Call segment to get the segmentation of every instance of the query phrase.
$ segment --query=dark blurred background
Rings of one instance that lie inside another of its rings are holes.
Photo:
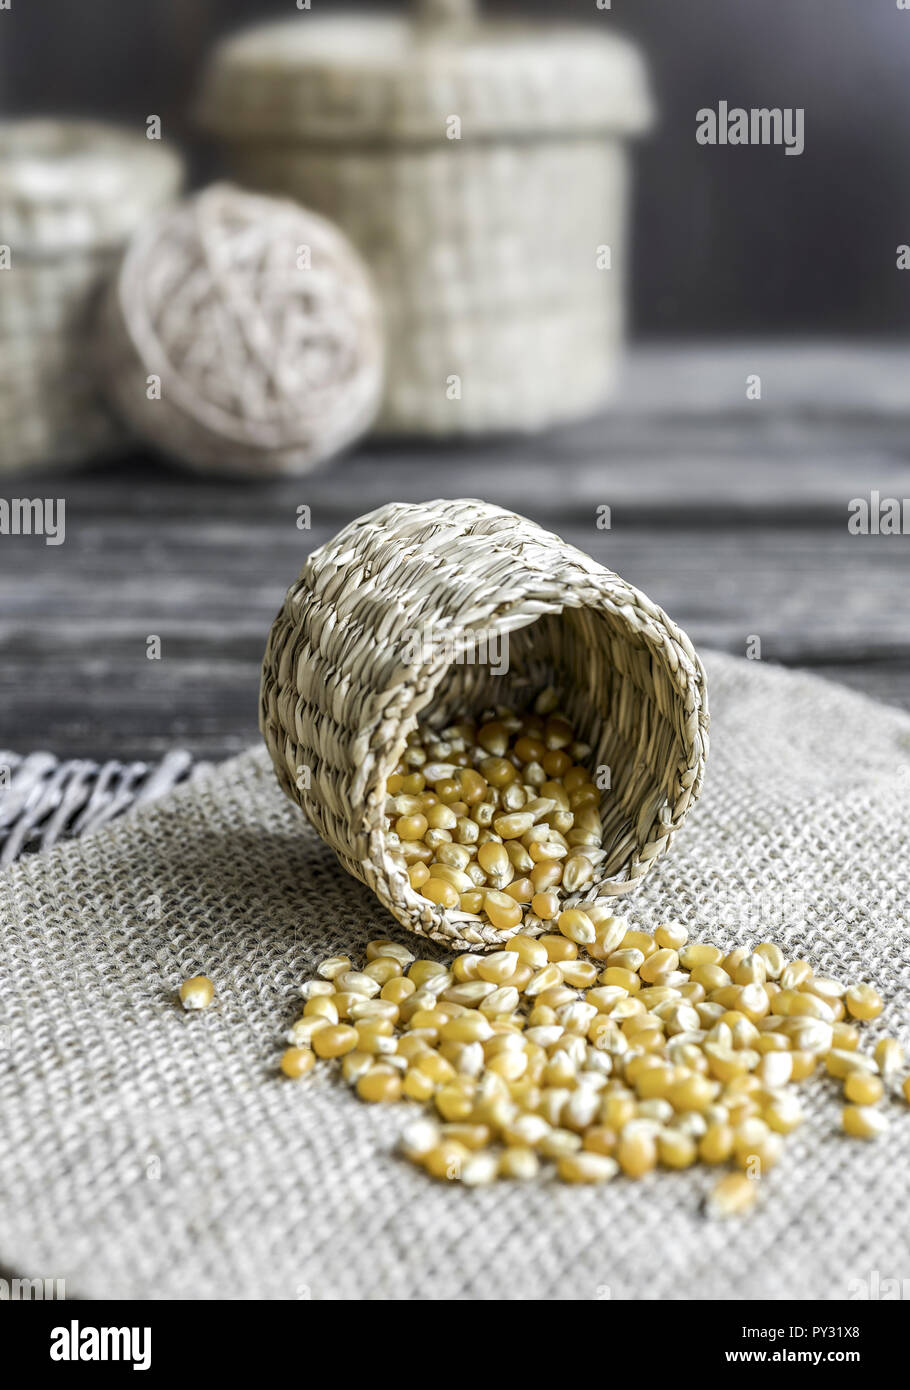
[[[896,334],[910,324],[910,276],[895,275],[895,247],[910,240],[910,12],[896,14],[896,0],[615,0],[610,11],[598,11],[594,0],[527,0],[521,4],[490,1],[487,14],[602,23],[639,40],[648,58],[661,111],[660,125],[639,150],[634,216],[633,324],[638,334]],[[203,54],[213,37],[245,23],[298,13],[294,0],[15,0],[16,24],[0,24],[0,100],[5,111],[108,114],[136,124],[153,112],[195,152],[197,170],[208,170],[206,153],[196,140],[188,115]],[[806,151],[796,159],[779,148],[705,149],[695,141],[695,112],[722,99],[733,105],[806,108]],[[313,8],[324,13],[358,8],[334,0],[313,0]],[[371,10],[399,6],[375,0]]]

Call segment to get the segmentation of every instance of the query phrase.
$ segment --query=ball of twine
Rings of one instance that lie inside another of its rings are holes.
[[[115,405],[144,438],[191,467],[256,475],[300,473],[311,469],[353,441],[372,423],[381,400],[383,354],[378,305],[366,267],[336,226],[292,202],[257,195],[219,183],[169,210],[132,241],[107,301],[106,325],[110,387]]]

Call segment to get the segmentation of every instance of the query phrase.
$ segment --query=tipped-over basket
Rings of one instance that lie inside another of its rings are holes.
[[[460,499],[413,505],[389,504],[355,521],[309,557],[270,630],[262,674],[260,725],[283,789],[299,805],[347,870],[369,886],[400,923],[424,936],[461,947],[500,947],[516,929],[501,931],[474,915],[434,905],[416,892],[385,841],[385,785],[418,722],[440,728],[491,706],[525,707],[542,688],[554,686],[581,739],[592,746],[591,765],[607,771],[600,810],[605,855],[591,884],[564,902],[567,907],[634,889],[667,846],[700,792],[709,739],[704,668],[687,637],[646,596],[608,569],[526,518],[480,501]],[[544,925],[528,916],[521,930],[535,934]]]

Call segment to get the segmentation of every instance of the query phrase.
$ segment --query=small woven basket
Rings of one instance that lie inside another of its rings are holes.
[[[638,49],[613,34],[610,18],[597,13],[588,27],[487,21],[472,0],[414,0],[410,14],[306,15],[232,35],[216,47],[205,74],[199,118],[217,138],[231,176],[246,186],[292,197],[342,226],[370,265],[383,300],[390,350],[380,430],[389,433],[451,435],[532,430],[589,413],[604,403],[614,378],[624,325],[630,139],[649,125],[652,104]],[[597,263],[609,246],[612,269]]]
[[[175,196],[182,177],[182,165],[175,153],[141,136],[96,122],[29,119],[0,123],[0,238],[9,249],[9,267],[0,278],[0,472],[30,465],[79,462],[122,445],[125,436],[102,402],[91,346],[96,302],[126,240],[151,212]]]
[[[390,504],[357,520],[309,557],[272,627],[263,665],[259,722],[282,788],[295,800],[347,870],[369,886],[400,923],[433,940],[471,947],[495,947],[513,935],[462,911],[440,909],[417,894],[390,856],[383,829],[386,781],[418,721],[438,727],[496,704],[525,706],[542,687],[555,686],[580,738],[593,746],[593,765],[609,767],[611,785],[601,804],[604,857],[594,884],[565,901],[567,906],[632,890],[667,846],[700,792],[708,743],[708,718],[704,670],[689,640],[654,603],[614,573],[522,516],[476,500],[444,500],[420,505]],[[507,669],[471,659],[479,632],[507,638]],[[543,924],[527,917],[521,930],[538,933]],[[423,657],[414,661],[415,633]]]

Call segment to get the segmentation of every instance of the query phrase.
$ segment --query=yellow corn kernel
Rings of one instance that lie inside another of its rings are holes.
[[[690,980],[703,986],[709,992],[730,986],[732,982],[728,974],[716,963],[696,964],[690,971]]]
[[[587,988],[594,985],[598,974],[597,967],[591,962],[580,960],[574,960],[557,963],[564,982],[574,988]]]
[[[844,1107],[842,1113],[842,1123],[844,1131],[854,1137],[865,1139],[877,1138],[886,1131],[888,1124],[887,1116],[881,1111],[868,1106],[851,1104]]]
[[[619,1165],[616,1160],[603,1154],[591,1151],[564,1154],[557,1159],[557,1172],[562,1181],[575,1184],[594,1184],[609,1181],[619,1172]]]
[[[497,985],[510,982],[514,975],[520,959],[515,951],[500,950],[481,957],[478,964],[478,978],[483,981]]]
[[[444,1041],[462,1043],[483,1042],[494,1034],[488,1019],[479,1013],[468,1013],[444,1023],[440,1028],[440,1034]]]
[[[601,1124],[616,1133],[621,1132],[624,1126],[636,1116],[637,1108],[634,1096],[630,1093],[605,1095],[601,1105],[600,1118]]]
[[[312,1050],[319,1058],[332,1058],[342,1056],[358,1048],[358,1033],[355,1028],[344,1025],[329,1025],[317,1031],[312,1038]]]
[[[893,1077],[903,1064],[904,1058],[904,1051],[901,1045],[896,1039],[889,1037],[883,1037],[877,1042],[873,1054],[881,1075],[886,1078]]]
[[[879,1077],[867,1072],[853,1071],[846,1076],[844,1084],[844,1094],[847,1100],[861,1106],[874,1104],[881,1100],[884,1094],[884,1086]]]
[[[774,1094],[762,1110],[762,1117],[773,1132],[780,1134],[788,1134],[797,1128],[803,1121],[803,1112],[798,1098],[789,1091],[781,1091]]]
[[[421,896],[438,906],[448,909],[458,908],[459,904],[459,891],[454,885],[443,878],[435,877],[430,877],[422,886],[420,890]]]
[[[639,968],[639,972],[641,979],[650,984],[657,982],[664,976],[678,969],[679,959],[677,950],[669,948],[660,948],[652,953]]]
[[[416,988],[415,982],[405,977],[395,977],[388,980],[381,988],[379,999],[398,1005],[415,992]]]
[[[551,891],[542,891],[540,892],[532,892],[531,903],[531,909],[534,914],[543,921],[548,921],[557,916],[559,909],[559,897]],[[533,877],[530,881],[532,889],[534,889]]]
[[[605,986],[617,986],[624,989],[631,994],[641,989],[641,980],[637,974],[620,967],[607,967],[598,977],[599,983]]]
[[[759,1188],[759,1182],[743,1173],[730,1173],[721,1178],[708,1198],[707,1205],[708,1215],[717,1218],[724,1218],[745,1213],[750,1210],[757,1200]]]
[[[530,966],[536,971],[541,969],[547,965],[549,959],[545,945],[538,939],[527,936],[521,933],[517,933],[508,940],[505,949],[516,954],[521,962]]]
[[[417,1067],[410,1067],[402,1079],[402,1092],[406,1097],[418,1101],[425,1102],[431,1098],[435,1089],[435,1083],[425,1072],[421,1072]]]
[[[499,1174],[501,1178],[509,1180],[526,1181],[532,1180],[539,1174],[539,1159],[532,1148],[521,1145],[514,1145],[503,1150],[499,1156]]]
[[[755,948],[754,954],[760,957],[764,963],[768,980],[778,980],[787,962],[781,950],[776,944],[769,942],[761,942]]]
[[[682,949],[688,941],[688,930],[681,924],[674,922],[668,922],[658,926],[654,934],[654,940],[658,947],[672,949],[678,951]]]
[[[522,919],[522,907],[506,894],[496,890],[488,890],[484,896],[484,909],[492,925],[498,930],[506,930],[518,926]]]
[[[456,1075],[455,1067],[434,1050],[428,1050],[420,1053],[415,1057],[414,1062],[415,1069],[427,1076],[436,1084],[445,1084],[454,1079]]]
[[[858,984],[847,989],[844,999],[847,1011],[852,1017],[864,1020],[870,1020],[879,1016],[883,1008],[883,1002],[879,994],[870,984]]]
[[[844,1079],[853,1071],[861,1071],[875,1075],[877,1069],[877,1065],[874,1060],[861,1053],[837,1048],[829,1050],[825,1058],[826,1067],[830,1075]]]
[[[429,1175],[437,1179],[447,1181],[456,1181],[460,1179],[464,1168],[470,1156],[470,1151],[463,1145],[453,1140],[444,1140],[429,1150],[420,1160]]]
[[[644,1129],[634,1129],[627,1127],[620,1135],[616,1148],[616,1158],[623,1172],[628,1176],[635,1179],[641,1178],[656,1167],[658,1156],[657,1145],[652,1134]]]
[[[846,1022],[836,1022],[832,1028],[832,1047],[838,1050],[847,1050],[852,1051],[857,1049],[859,1044],[859,1031],[853,1024]]]
[[[818,1060],[817,1056],[810,1051],[796,1049],[791,1052],[792,1079],[798,1082],[806,1079],[815,1072]]]
[[[674,1083],[667,1092],[666,1097],[676,1110],[702,1110],[716,1099],[719,1089],[718,1083],[697,1074],[692,1074]]]
[[[582,1146],[585,1151],[598,1153],[610,1156],[614,1154],[618,1138],[616,1131],[608,1126],[600,1124],[596,1124],[585,1131]]]
[[[451,1122],[467,1121],[471,1116],[474,1108],[472,1094],[460,1081],[456,1080],[443,1086],[435,1093],[434,1102],[437,1110],[444,1120]]]
[[[681,1130],[666,1128],[658,1136],[658,1154],[660,1163],[665,1167],[673,1169],[681,1169],[691,1166],[695,1161],[698,1153],[695,1139]]]
[[[596,935],[594,925],[589,917],[582,911],[578,909],[571,909],[561,912],[556,922],[560,933],[570,941],[577,945],[584,945],[592,943]]]
[[[732,1126],[723,1122],[710,1123],[699,1143],[698,1153],[701,1160],[705,1163],[713,1165],[727,1162],[732,1156],[735,1138]]]
[[[401,816],[394,823],[395,832],[402,841],[418,841],[422,840],[428,829],[427,817],[420,813]]]
[[[716,965],[722,960],[724,954],[719,948],[704,943],[690,942],[679,951],[680,961],[683,967],[691,971],[698,967],[705,965]]]
[[[339,1021],[338,1011],[334,1003],[324,995],[315,995],[306,1001],[304,1008],[304,1017],[320,1017],[336,1025]]]
[[[283,1053],[280,1064],[281,1069],[285,1076],[294,1079],[301,1077],[313,1067],[315,1060],[314,1052],[306,1048],[290,1047]]]
[[[185,980],[180,984],[178,993],[180,1001],[184,1009],[188,1011],[195,1011],[205,1009],[211,1004],[214,997],[214,984],[210,978],[203,976],[197,976]]]

